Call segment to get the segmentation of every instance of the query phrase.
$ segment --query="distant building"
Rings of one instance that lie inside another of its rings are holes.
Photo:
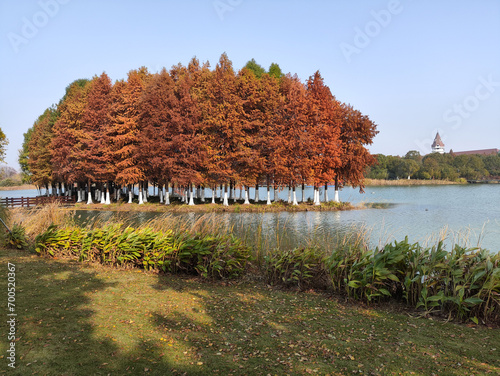
[[[500,150],[495,148],[493,149],[484,149],[467,151],[455,152],[451,152],[452,154],[456,156],[461,155],[497,155],[500,151]]]
[[[443,154],[445,153],[444,146],[445,146],[439,134],[439,132],[437,132],[436,136],[432,145],[432,149],[431,149],[433,153],[438,153]]]

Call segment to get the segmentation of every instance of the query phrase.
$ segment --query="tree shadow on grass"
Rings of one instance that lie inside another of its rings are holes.
[[[12,369],[8,366],[9,362],[6,358],[7,346],[5,339],[0,342],[0,370],[12,375],[139,375],[143,374],[152,375],[182,374],[186,372],[166,360],[155,346],[135,339],[131,339],[131,346],[126,349],[120,348],[112,334],[108,337],[99,335],[95,320],[96,311],[92,307],[94,297],[106,289],[120,288],[117,283],[106,281],[106,270],[88,268],[76,262],[61,261],[43,258],[18,251],[2,250],[0,256],[1,279],[0,288],[5,292],[7,288],[7,262],[14,263],[16,267],[16,304],[15,309],[17,314],[16,337],[16,368]],[[2,336],[7,333],[6,320],[1,320],[0,329]],[[103,324],[112,327],[116,322],[111,316],[108,322]],[[7,318],[5,305],[1,315]]]

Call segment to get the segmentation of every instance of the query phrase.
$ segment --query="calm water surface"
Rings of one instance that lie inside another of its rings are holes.
[[[355,204],[366,203],[387,203],[387,209],[368,209],[339,212],[260,213],[225,213],[217,214],[217,221],[222,225],[234,226],[238,231],[253,232],[258,226],[273,236],[277,229],[285,228],[286,239],[279,239],[292,244],[298,244],[314,234],[328,238],[355,228],[364,228],[369,230],[372,245],[378,245],[408,236],[411,242],[433,243],[444,234],[447,238],[448,247],[455,242],[476,246],[479,240],[482,247],[495,251],[500,251],[500,185],[475,185],[425,186],[405,187],[367,187],[364,195],[351,188],[345,188],[340,192],[341,201],[349,201]],[[0,197],[16,197],[36,195],[36,191],[1,191]],[[154,213],[134,213],[134,220],[139,222],[151,219]],[[83,211],[79,214],[85,218],[99,214],[111,219],[114,214],[109,213]],[[178,215],[188,221],[195,221],[199,215],[190,213]],[[279,193],[281,198],[286,199],[288,194],[286,190]],[[306,189],[306,197],[312,197],[312,189]],[[260,193],[262,200],[265,196],[265,188]],[[329,191],[329,197],[333,198],[333,191]],[[300,189],[297,195],[300,201],[301,195]],[[254,193],[250,191],[250,197],[254,198]]]

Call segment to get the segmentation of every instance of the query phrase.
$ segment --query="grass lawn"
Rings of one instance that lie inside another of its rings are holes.
[[[273,289],[260,282],[247,281],[239,283],[203,282],[196,278],[155,274],[137,270],[121,270],[99,266],[79,264],[73,261],[46,259],[19,251],[0,250],[0,285],[3,301],[7,302],[7,262],[16,264],[17,361],[15,370],[9,369],[7,357],[7,304],[2,302],[0,326],[0,369],[10,375],[303,375],[345,375],[356,374],[379,375],[500,375],[500,329],[467,326],[412,317],[399,309],[366,307],[359,304],[347,305],[326,295],[313,292],[303,293]]]

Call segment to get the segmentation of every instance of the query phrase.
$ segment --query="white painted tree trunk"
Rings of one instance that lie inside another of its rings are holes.
[[[163,189],[159,189],[159,203],[162,204],[163,202]]]
[[[205,188],[203,185],[201,188],[201,202],[204,203],[205,203]]]
[[[133,201],[133,191],[131,190],[130,189],[128,193],[129,197],[128,203],[131,204]]]
[[[168,186],[167,189],[165,193],[165,205],[170,205],[170,192]]]
[[[265,204],[269,205],[273,204],[271,202],[271,198],[270,191],[268,188],[267,193],[267,203]]]
[[[296,193],[295,187],[294,186],[293,193],[293,198],[292,205],[298,205],[298,203]]]
[[[190,195],[189,204],[190,206],[194,206],[195,205],[193,196],[194,194],[194,192],[192,192],[196,189],[194,187],[190,187],[192,188],[188,191],[190,191]]]
[[[247,194],[246,189],[246,188],[242,186],[241,188],[240,186],[240,190],[239,194],[240,192],[239,196],[239,200],[243,200],[243,191],[244,189]]]
[[[111,204],[110,199],[110,194],[109,187],[107,187],[106,192],[106,198],[105,203],[106,205],[110,205]]]
[[[329,202],[328,191],[328,186],[326,185],[325,184],[324,200],[325,203],[328,203]]]
[[[142,189],[143,188],[139,189],[138,197],[139,201],[138,204],[140,205],[144,204],[143,198],[143,194]]]
[[[246,205],[250,204],[249,197],[249,191],[248,187],[245,187],[245,199],[244,204]]]
[[[224,191],[223,205],[225,206],[229,206],[228,201],[228,192]]]
[[[339,190],[335,190],[335,194],[334,199],[335,202],[340,202],[339,197]]]
[[[94,200],[95,198],[95,201],[99,202],[100,200],[100,190],[98,189],[96,189],[94,195],[95,195]]]
[[[149,194],[147,185],[145,190],[143,186],[143,188],[142,193],[143,191],[142,197],[143,195],[143,201],[144,203],[148,202],[148,192]]]
[[[255,187],[255,203],[258,203],[259,201],[259,187],[257,184]]]
[[[212,189],[212,194],[211,203],[214,204],[215,204],[215,200],[216,192],[217,188],[215,187],[216,188]]]
[[[224,197],[225,193],[227,196],[227,192],[225,192],[226,188],[225,190],[225,185],[222,185],[220,192],[220,199],[221,203],[225,204],[224,203]]]
[[[81,196],[81,192],[78,188],[77,193],[77,203],[83,202],[82,201]]]
[[[87,204],[90,205],[88,204],[93,204],[91,190],[89,189]]]
[[[274,190],[274,202],[278,202],[278,191],[275,187]]]
[[[291,204],[292,202],[292,193],[289,187],[288,192],[288,201],[287,199],[288,204]]]
[[[315,187],[314,190],[314,204],[315,206],[319,206],[320,204],[320,196],[319,189]]]
[[[100,202],[101,204],[105,204],[106,202],[105,192],[100,192]]]

